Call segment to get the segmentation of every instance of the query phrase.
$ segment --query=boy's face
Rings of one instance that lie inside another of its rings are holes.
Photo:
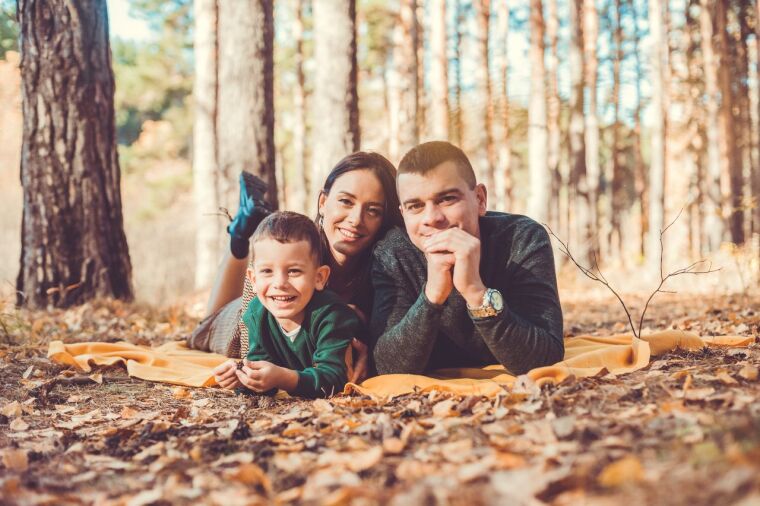
[[[311,299],[314,291],[323,289],[329,276],[329,266],[318,266],[307,240],[290,243],[281,243],[273,239],[266,238],[256,241],[253,245],[254,261],[252,270],[248,269],[248,275],[254,285],[258,297],[267,310],[272,314],[286,331],[291,330],[302,323],[305,307]]]

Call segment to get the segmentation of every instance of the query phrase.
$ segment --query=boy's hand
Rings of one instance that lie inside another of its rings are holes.
[[[252,361],[244,360],[242,369],[235,371],[239,382],[244,386],[255,392],[262,393],[276,388],[288,391],[295,390],[298,382],[298,376],[296,372],[292,370],[278,366],[268,361]]]
[[[366,379],[368,375],[368,365],[369,351],[368,346],[355,338],[354,338],[347,349],[346,360],[348,377],[348,381],[354,383],[360,383]],[[356,352],[357,358],[353,361],[353,353]]]
[[[232,390],[240,386],[240,383],[237,376],[237,364],[235,360],[228,360],[215,368],[213,372],[216,383],[223,388]]]

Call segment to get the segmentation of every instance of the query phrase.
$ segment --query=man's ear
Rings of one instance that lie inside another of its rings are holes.
[[[487,189],[483,183],[478,183],[475,188],[476,199],[478,203],[478,215],[483,217],[486,213],[487,207]]]
[[[252,268],[248,267],[246,270],[246,277],[250,282],[251,284],[255,284],[255,274]]]
[[[323,265],[318,267],[316,273],[316,281],[315,285],[317,290],[323,290],[325,287],[329,278],[330,272],[330,267],[327,265]]]

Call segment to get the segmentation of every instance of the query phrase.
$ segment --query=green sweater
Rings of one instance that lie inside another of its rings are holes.
[[[253,361],[262,360],[297,371],[299,384],[293,394],[311,398],[329,396],[342,390],[347,380],[347,373],[345,361],[345,352],[352,338],[361,338],[360,334],[362,326],[356,314],[331,291],[315,291],[313,296],[305,308],[305,313],[301,328],[293,341],[283,333],[277,321],[265,308],[257,297],[252,300],[243,316],[243,321],[248,330],[250,347],[247,359]]]

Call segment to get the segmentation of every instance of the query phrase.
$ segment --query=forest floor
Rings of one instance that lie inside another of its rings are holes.
[[[243,398],[215,388],[192,389],[131,379],[121,367],[104,368],[88,376],[50,362],[46,357],[48,341],[126,341],[153,345],[183,336],[196,322],[179,308],[158,310],[106,300],[67,311],[25,312],[6,306],[0,318],[0,504],[255,504],[260,503],[391,504],[760,504],[760,347],[674,352],[654,359],[647,368],[630,374],[574,380],[540,390],[529,385],[490,399],[476,397],[452,398],[436,393],[407,395],[382,403],[356,395],[313,401],[284,398]],[[683,328],[705,335],[726,334],[760,335],[760,297],[704,297],[669,295],[659,297],[644,326],[654,329]],[[566,335],[615,333],[625,330],[626,319],[616,302],[564,301]],[[640,307],[644,299],[630,295],[631,305]]]

